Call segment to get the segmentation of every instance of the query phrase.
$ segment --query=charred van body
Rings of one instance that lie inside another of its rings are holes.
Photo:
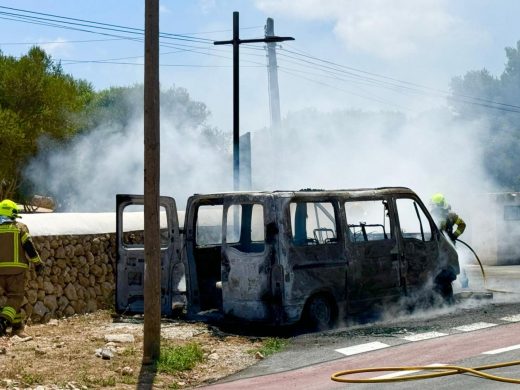
[[[458,254],[439,231],[424,204],[411,189],[399,187],[326,191],[317,190],[258,192],[241,192],[195,195],[188,199],[182,232],[179,226],[175,203],[172,198],[161,197],[162,266],[162,313],[169,316],[177,304],[184,303],[188,316],[212,313],[247,321],[286,325],[302,320],[318,328],[330,327],[337,319],[404,297],[427,293],[437,294],[450,301],[452,295],[451,284],[459,272]],[[143,312],[144,249],[141,231],[129,222],[135,215],[127,210],[138,210],[144,199],[138,195],[117,195],[117,236],[118,246],[116,310],[130,312]]]

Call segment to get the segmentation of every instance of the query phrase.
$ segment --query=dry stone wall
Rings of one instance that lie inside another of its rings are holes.
[[[28,322],[37,323],[45,323],[51,319],[71,316],[113,307],[115,286],[115,270],[116,246],[114,234],[100,234],[96,235],[38,236],[33,238],[35,244],[45,265],[43,272],[37,276],[33,270],[28,271],[24,302],[22,308]],[[6,298],[0,290],[0,308],[5,302]]]

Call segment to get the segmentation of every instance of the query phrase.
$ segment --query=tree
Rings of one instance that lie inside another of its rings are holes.
[[[46,150],[32,160],[25,171],[26,177],[37,187],[56,200],[59,210],[75,211],[112,210],[114,193],[141,193],[143,182],[143,87],[139,85],[126,87],[113,87],[95,93],[85,110],[85,120],[80,131],[67,142],[57,146],[52,142],[45,142]],[[161,185],[171,191],[174,187],[177,200],[181,199],[212,180],[225,183],[220,177],[221,170],[230,160],[229,147],[231,137],[208,124],[209,111],[204,103],[192,100],[185,89],[173,87],[161,92],[161,165]]]
[[[82,132],[89,132],[101,127],[117,132],[129,131],[129,125],[143,116],[143,107],[142,103],[144,90],[142,85],[137,84],[129,87],[112,87],[96,93],[85,109],[85,120]],[[201,141],[213,145],[219,149],[224,148],[222,141],[226,141],[226,137],[218,128],[212,127],[207,124],[210,113],[206,105],[202,102],[192,100],[185,88],[172,87],[161,92],[160,98],[161,106],[161,117],[176,129],[182,133],[197,131],[201,136]]]
[[[81,114],[87,102],[91,99],[93,91],[91,85],[85,81],[75,79],[71,76],[64,73],[60,64],[53,61],[51,57],[38,47],[32,47],[27,54],[19,58],[3,55],[0,51],[0,145],[2,152],[0,156],[0,174],[5,187],[10,189],[1,195],[7,197],[21,197],[22,170],[28,160],[38,152],[38,140],[43,136],[59,141],[71,138],[80,127],[80,122],[85,119]]]
[[[520,191],[520,175],[517,170],[520,165],[520,109],[518,108],[520,100],[520,40],[515,47],[509,47],[505,49],[507,60],[503,73],[498,77],[494,77],[485,69],[478,71],[469,71],[462,77],[453,78],[451,85],[452,95],[450,100],[454,111],[464,120],[481,121],[488,129],[481,141],[484,149],[485,159],[485,167],[492,178],[505,190]]]

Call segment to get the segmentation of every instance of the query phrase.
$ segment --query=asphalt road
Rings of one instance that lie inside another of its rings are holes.
[[[389,307],[376,318],[364,324],[357,323],[355,318],[336,329],[325,332],[299,335],[288,339],[288,346],[285,350],[270,357],[218,384],[207,387],[214,389],[332,389],[345,388],[368,389],[415,389],[419,387],[431,389],[482,389],[509,388],[517,385],[491,381],[466,375],[460,375],[431,379],[425,381],[399,382],[391,384],[347,384],[334,382],[329,378],[333,373],[344,370],[368,367],[393,366],[409,366],[439,364],[455,364],[470,367],[520,359],[520,266],[485,267],[487,279],[485,284],[478,266],[468,266],[467,270],[470,282],[469,289],[460,289],[458,283],[454,284],[458,302],[453,306],[409,314],[398,307]],[[520,365],[492,370],[491,374],[520,378]],[[357,374],[371,377],[376,377],[390,374],[384,371],[370,374]],[[494,291],[492,299],[486,287],[493,290],[510,291],[514,294]]]

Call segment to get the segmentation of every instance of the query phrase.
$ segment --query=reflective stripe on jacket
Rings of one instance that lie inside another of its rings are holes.
[[[40,264],[41,260],[35,248],[27,227],[22,223],[13,221],[0,224],[0,274],[12,274],[29,268],[29,262]]]

